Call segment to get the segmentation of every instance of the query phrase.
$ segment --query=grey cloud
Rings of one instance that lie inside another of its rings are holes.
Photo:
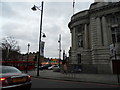
[[[16,15],[16,12],[10,7],[12,7],[8,1],[8,3],[2,2],[1,3],[2,13],[2,17],[10,18],[14,16],[12,15]]]
[[[30,24],[21,23],[17,22],[19,23],[12,22],[10,22],[2,26],[3,33],[9,36],[10,35],[11,35],[18,38],[19,39],[25,39],[30,41],[31,38],[31,41],[35,41],[36,40],[35,36],[38,36],[38,32],[40,31],[37,31],[38,28],[34,26],[32,28],[32,25],[29,29]]]
[[[51,15],[57,17],[59,17],[61,15],[67,15],[66,12],[69,12],[69,14],[72,9],[72,4],[69,2],[63,2],[65,3],[59,2],[53,2],[51,3],[47,3],[45,6],[45,8],[44,13],[46,10],[46,14],[47,12],[51,17]],[[51,6],[52,6],[52,7],[51,8]],[[68,8],[65,8],[66,7]],[[72,13],[72,12],[71,11],[71,13]]]

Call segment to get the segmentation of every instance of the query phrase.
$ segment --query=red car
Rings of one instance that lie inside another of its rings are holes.
[[[18,88],[24,88],[26,90],[26,89],[30,90],[32,84],[30,75],[24,74],[19,70],[17,68],[10,66],[0,66],[0,87],[2,90],[7,89],[14,89],[15,87],[15,90]]]

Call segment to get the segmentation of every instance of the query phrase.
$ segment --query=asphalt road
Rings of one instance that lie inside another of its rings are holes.
[[[113,90],[117,89],[118,90],[119,89],[120,90],[120,86],[116,85],[109,85],[105,84],[91,83],[80,82],[68,81],[56,80],[46,79],[32,78],[32,88],[31,86],[32,89],[37,88],[101,88],[101,89],[105,88],[105,89],[109,88],[110,90],[113,89]]]

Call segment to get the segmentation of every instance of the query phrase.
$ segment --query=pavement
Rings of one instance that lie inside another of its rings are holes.
[[[37,70],[31,70],[33,71],[28,71],[28,74],[32,76],[32,77],[41,78],[47,79],[62,80],[72,81],[87,82],[94,83],[107,84],[116,85],[120,85],[118,82],[118,75],[110,74],[91,74],[77,73],[72,73],[64,74],[60,72],[53,72],[53,70],[40,70],[39,72],[39,76],[37,76]]]

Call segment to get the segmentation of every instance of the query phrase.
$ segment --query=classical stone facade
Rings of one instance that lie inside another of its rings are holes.
[[[0,61],[2,61],[2,48],[0,46]]]
[[[119,59],[120,59],[120,2],[113,2],[115,3],[109,2],[94,2],[96,3],[92,3],[89,9],[87,10],[82,11],[75,14],[71,17],[71,20],[68,25],[70,29],[72,42],[69,52],[69,64],[79,64],[82,66],[83,72],[90,73],[112,73],[112,60]],[[114,46],[115,44],[116,52],[114,52]]]

